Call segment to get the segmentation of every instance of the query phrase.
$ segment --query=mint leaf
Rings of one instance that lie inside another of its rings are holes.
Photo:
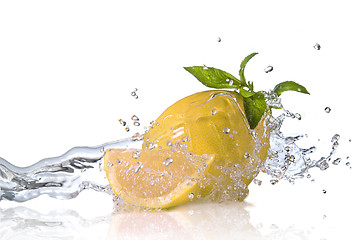
[[[252,92],[248,91],[249,90],[244,89],[244,87],[241,87],[240,90],[240,94],[245,98],[247,98],[252,96],[256,93]]]
[[[244,106],[245,114],[251,129],[255,129],[264,114],[267,107],[267,105],[265,99],[264,94],[260,92],[258,92],[253,95],[247,98],[244,98]]]
[[[222,70],[210,67],[202,66],[194,66],[190,67],[184,67],[184,69],[191,73],[193,75],[203,84],[208,87],[215,88],[233,88],[238,89],[243,84],[237,78],[230,74]]]
[[[287,91],[296,91],[301,93],[310,94],[305,87],[299,84],[292,81],[286,81],[281,83],[280,83],[276,85],[273,91],[279,96],[284,92]]]
[[[240,67],[239,74],[241,81],[244,81],[242,82],[246,83],[245,76],[244,77],[244,72],[246,65],[249,61],[251,59],[256,55],[259,53],[255,52],[251,54],[250,54],[246,57],[244,59],[241,63]],[[253,83],[249,84],[249,89],[253,91]]]

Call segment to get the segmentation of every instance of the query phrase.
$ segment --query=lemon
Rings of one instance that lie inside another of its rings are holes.
[[[144,140],[141,150],[110,150],[105,155],[105,168],[112,190],[127,202],[137,205],[153,208],[165,208],[179,205],[197,197],[206,198],[217,201],[232,200],[243,200],[248,194],[247,186],[258,173],[261,166],[266,157],[269,146],[269,131],[266,127],[264,117],[255,129],[251,130],[244,113],[243,100],[242,96],[233,91],[212,90],[193,94],[178,101],[163,112],[154,123],[148,132],[144,134]],[[166,159],[171,159],[169,165],[165,164]],[[136,160],[136,151],[140,157]]]
[[[105,153],[105,170],[109,181],[114,192],[118,195],[126,202],[139,206],[150,208],[167,208],[185,203],[194,198],[199,192],[199,182],[202,175],[206,174],[206,167],[212,164],[213,158],[207,155],[197,156],[185,151],[176,151],[162,150],[154,151],[146,149],[141,150],[135,149],[111,149]]]

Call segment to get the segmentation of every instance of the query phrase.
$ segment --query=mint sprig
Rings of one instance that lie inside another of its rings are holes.
[[[245,114],[251,129],[255,129],[268,107],[267,106],[264,94],[261,91],[255,92],[253,82],[247,81],[244,75],[245,68],[250,59],[259,53],[254,52],[245,57],[240,66],[239,75],[239,79],[228,73],[222,70],[211,67],[203,66],[184,67],[184,69],[191,73],[193,75],[204,85],[211,88],[222,89],[235,89],[244,97],[244,106]],[[279,97],[284,91],[294,91],[307,94],[310,94],[305,87],[292,81],[286,81],[276,85],[272,91]]]

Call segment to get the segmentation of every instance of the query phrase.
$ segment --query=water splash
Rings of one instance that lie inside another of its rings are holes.
[[[45,193],[53,198],[66,199],[74,198],[85,189],[89,189],[114,195],[103,170],[103,158],[106,151],[113,148],[122,149],[142,149],[143,135],[136,133],[130,138],[107,143],[96,147],[75,147],[58,157],[44,159],[28,167],[22,168],[13,165],[4,159],[0,158],[0,200],[4,199],[21,202],[35,198]],[[340,134],[336,134],[331,138],[332,147],[328,155],[317,159],[312,159],[311,154],[316,151],[317,147],[302,148],[296,143],[308,135],[286,136],[281,131],[282,123],[288,118],[301,120],[301,115],[297,113],[292,113],[283,107],[281,100],[274,92],[264,92],[267,104],[270,108],[281,109],[281,114],[276,117],[268,113],[264,122],[264,128],[270,130],[270,147],[266,161],[262,164],[258,165],[261,161],[257,155],[263,146],[254,129],[251,133],[256,145],[254,152],[244,154],[244,158],[254,164],[252,169],[243,169],[237,164],[226,166],[219,166],[221,171],[233,181],[234,185],[228,185],[226,181],[220,178],[216,179],[216,186],[207,198],[215,201],[234,200],[242,200],[248,195],[248,188],[243,179],[254,179],[254,183],[261,185],[262,181],[255,178],[260,170],[273,177],[270,181],[273,185],[283,179],[293,182],[297,179],[311,176],[308,172],[310,168],[318,168],[324,171],[329,168],[329,164],[339,145]],[[166,146],[180,146],[186,150],[186,142],[191,140],[185,136],[180,143],[166,142]],[[237,132],[225,127],[222,132],[232,138]],[[146,148],[151,149],[160,148],[156,142],[147,142]],[[144,165],[138,161],[134,172],[139,173]],[[170,158],[163,161],[163,165],[167,167],[174,161]],[[133,152],[132,158],[137,159],[141,154],[140,150]],[[342,158],[337,158],[332,161],[332,165],[338,165]],[[121,126],[126,126],[125,120],[120,119]],[[206,186],[206,181],[199,179],[201,185]],[[211,115],[216,115],[216,109],[211,109]],[[140,119],[135,115],[130,120],[135,121]]]
[[[270,148],[267,159],[263,167],[263,171],[272,177],[271,183],[274,184],[283,179],[293,183],[297,179],[311,176],[308,172],[310,168],[318,168],[323,171],[329,168],[329,162],[336,152],[339,143],[340,135],[338,134],[333,135],[331,141],[332,145],[331,150],[327,156],[323,157],[323,156],[318,159],[312,159],[310,155],[318,149],[314,146],[307,148],[302,148],[298,146],[297,142],[302,139],[308,137],[307,134],[303,134],[295,136],[285,136],[281,131],[281,127],[286,118],[296,118],[301,121],[301,115],[297,113],[294,114],[284,108],[281,102],[281,99],[272,92],[268,92],[266,98],[268,106],[282,109],[283,113],[276,117],[269,115],[268,120],[271,131],[270,136]],[[332,162],[335,165],[339,164],[341,158],[338,158]]]
[[[140,136],[136,134],[131,138],[120,140],[108,143],[95,147],[74,147],[64,154],[58,157],[48,158],[42,160],[28,167],[16,167],[4,159],[0,158],[0,200],[6,199],[12,201],[23,202],[37,197],[43,194],[49,195],[51,197],[61,199],[70,199],[75,197],[81,192],[86,189],[91,189],[100,192],[108,193],[114,195],[108,184],[103,168],[103,157],[106,151],[112,148],[127,148],[133,146],[137,141],[142,140]]]

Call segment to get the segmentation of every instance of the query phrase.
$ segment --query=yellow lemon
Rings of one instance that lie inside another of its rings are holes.
[[[269,146],[269,129],[265,128],[266,123],[264,118],[254,130],[250,130],[249,125],[244,113],[243,100],[242,96],[235,92],[218,90],[212,90],[197,93],[180,100],[168,108],[159,116],[150,129],[144,136],[142,150],[116,150],[108,151],[105,155],[105,167],[109,161],[111,166],[105,168],[111,186],[115,193],[120,195],[125,201],[138,205],[157,208],[164,208],[178,205],[197,197],[208,198],[216,201],[231,200],[243,200],[248,193],[247,186],[258,173],[261,165],[266,157]],[[160,180],[157,176],[162,171],[173,173],[173,180],[167,177]],[[152,178],[157,178],[157,185],[151,185],[150,171],[158,171]],[[141,161],[136,161],[133,157],[134,151],[140,151]],[[171,170],[162,162],[169,158],[172,159],[170,164]],[[118,164],[117,160],[123,163]],[[137,168],[141,168],[135,173]]]
[[[206,174],[206,167],[212,164],[213,158],[207,155],[197,156],[185,151],[158,150],[138,149],[111,149],[105,153],[105,170],[113,191],[125,201],[134,205],[150,208],[167,208],[182,204],[194,198],[199,194],[199,183],[201,176]]]

